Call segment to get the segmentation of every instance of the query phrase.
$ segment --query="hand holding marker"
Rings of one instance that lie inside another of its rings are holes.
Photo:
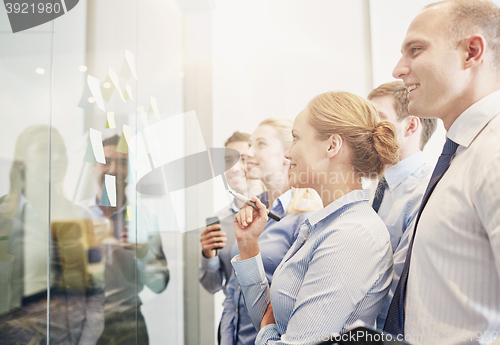
[[[238,200],[245,203],[246,205],[250,206],[256,210],[257,211],[259,211],[257,207],[254,202],[253,202],[244,196],[238,193],[237,193],[230,190],[228,192],[232,195]],[[279,220],[280,222],[281,218],[268,210],[267,211],[269,218],[273,219],[278,222]]]

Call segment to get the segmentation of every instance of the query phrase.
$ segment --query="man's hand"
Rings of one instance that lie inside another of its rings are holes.
[[[258,238],[266,225],[268,220],[267,209],[258,198],[254,197],[250,200],[255,203],[259,210],[257,212],[253,207],[247,206],[241,209],[239,213],[235,215],[234,222],[235,235],[238,243],[241,261],[255,256],[259,253]]]
[[[202,246],[203,255],[207,258],[211,258],[216,256],[216,250],[213,248],[222,248],[226,245],[227,240],[225,232],[221,231],[216,231],[221,228],[221,224],[214,224],[207,227],[202,233],[200,237],[200,242]]]
[[[269,324],[274,324],[275,322],[272,305],[269,303],[266,311],[261,322],[261,329],[268,325]]]

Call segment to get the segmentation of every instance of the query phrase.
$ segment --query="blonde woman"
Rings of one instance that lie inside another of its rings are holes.
[[[260,331],[256,339],[256,344],[310,344],[346,330],[357,320],[373,325],[392,280],[393,266],[390,239],[384,224],[369,204],[369,190],[362,190],[362,177],[374,178],[383,172],[385,166],[398,163],[398,147],[393,126],[387,121],[379,122],[378,114],[372,105],[360,97],[344,92],[330,92],[316,96],[296,118],[293,127],[293,143],[284,156],[290,160],[289,181],[291,186],[313,188],[322,198],[324,209],[308,217],[300,227],[298,237],[276,270],[271,288],[262,269],[263,257],[258,239],[267,221],[265,207],[256,199],[260,212],[246,206],[235,217],[235,233],[240,252],[239,256],[233,258],[233,265],[243,291],[248,309],[254,323],[260,325]]]
[[[312,211],[322,208],[321,201],[315,191],[298,189],[291,191],[288,181],[289,160],[283,156],[292,143],[291,131],[292,127],[292,121],[283,119],[271,119],[263,120],[250,137],[250,147],[247,153],[246,167],[247,171],[247,178],[261,179],[266,187],[266,192],[260,195],[264,203],[270,205],[273,212],[283,218],[279,223],[271,219],[265,224],[262,235],[258,240],[259,244],[262,248],[264,273],[270,281],[276,268],[297,237],[299,224],[312,214]],[[246,309],[243,296],[238,285],[238,280],[232,275],[227,286],[227,292],[221,324],[221,345],[247,345],[254,344],[257,331],[250,318]],[[238,249],[235,242],[230,255],[234,256],[238,254]]]

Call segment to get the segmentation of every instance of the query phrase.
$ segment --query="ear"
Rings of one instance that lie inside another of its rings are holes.
[[[463,42],[464,46],[466,55],[465,64],[465,69],[470,68],[482,62],[485,56],[486,41],[483,35],[477,34],[472,35]]]
[[[333,134],[327,140],[327,151],[326,151],[328,158],[332,158],[337,155],[341,148],[343,144],[343,141],[339,134]]]
[[[404,120],[406,120],[405,133],[405,137],[408,137],[414,134],[420,127],[421,123],[419,118],[415,116],[411,116],[411,115]]]

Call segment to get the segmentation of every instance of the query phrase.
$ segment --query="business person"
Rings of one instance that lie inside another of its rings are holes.
[[[391,304],[384,329],[393,334],[404,335],[413,343],[430,343],[433,338],[440,344],[457,342],[462,339],[479,344],[489,344],[496,340],[500,331],[500,107],[500,9],[490,1],[463,0],[438,2],[427,7],[411,22],[402,45],[402,56],[392,73],[394,77],[402,79],[409,92],[409,113],[418,116],[436,117],[442,119],[447,132],[447,139],[423,199],[414,234],[409,246],[405,266]]]
[[[91,215],[95,230],[99,233],[104,225],[108,227],[108,238],[101,244],[104,273],[105,297],[104,310],[105,326],[97,344],[149,344],[149,338],[146,322],[141,310],[142,302],[138,294],[146,286],[155,293],[160,293],[166,289],[170,277],[167,265],[167,260],[162,248],[161,239],[158,233],[149,233],[146,243],[130,243],[128,239],[128,228],[136,223],[138,227],[146,227],[142,214],[137,211],[137,219],[133,221],[128,221],[126,207],[129,202],[126,195],[126,179],[128,172],[128,154],[116,151],[120,138],[116,135],[102,141],[103,145],[106,164],[96,162],[92,168],[92,174],[97,184],[97,193],[93,198],[83,201],[81,205],[88,209]],[[104,175],[116,176],[116,207],[99,205],[104,189]]]
[[[244,204],[240,201],[234,199],[232,203],[216,214],[221,223],[207,226],[200,236],[200,242],[202,246],[202,253],[201,266],[199,270],[200,274],[200,283],[208,292],[214,293],[222,289],[227,296],[226,286],[232,273],[232,269],[230,252],[235,240],[233,226],[233,220],[234,216]],[[254,196],[249,194],[249,185],[253,187],[252,190],[258,194],[263,192],[262,184],[260,179],[247,180],[245,169],[246,156],[249,146],[250,135],[246,133],[235,132],[226,140],[225,147],[232,150],[227,150],[225,160],[226,164],[228,168],[225,173],[226,180],[231,188],[233,190],[245,196]],[[237,157],[232,154],[236,151],[240,154]],[[222,248],[218,252],[214,248]]]
[[[390,234],[392,250],[394,255],[394,273],[393,282],[377,320],[377,328],[382,329],[384,325],[389,306],[404,265],[410,236],[413,232],[411,224],[417,213],[424,193],[430,178],[433,168],[425,163],[422,151],[437,127],[437,120],[417,117],[409,114],[408,109],[408,93],[402,81],[395,81],[378,86],[367,96],[377,110],[381,119],[391,122],[395,127],[398,141],[400,145],[398,165],[388,167],[374,189],[372,187],[372,206],[385,223]]]
[[[250,138],[250,147],[247,153],[247,176],[261,179],[265,185],[267,192],[260,197],[269,203],[271,211],[282,218],[279,222],[271,219],[267,223],[261,237],[258,240],[262,249],[264,274],[271,280],[274,271],[298,235],[298,225],[313,211],[322,207],[316,192],[303,189],[291,190],[287,178],[289,162],[284,156],[284,152],[288,149],[292,142],[291,130],[292,124],[291,120],[270,118],[261,122]],[[248,314],[244,299],[237,280],[233,274],[228,284],[228,294],[225,301],[221,325],[221,345],[247,345],[254,344],[257,333],[256,328]],[[238,254],[238,247],[234,243],[231,254],[233,256]]]
[[[345,330],[359,319],[370,325],[374,324],[392,280],[393,268],[390,238],[384,223],[369,204],[369,190],[362,190],[362,177],[382,175],[385,166],[395,164],[398,160],[398,146],[393,125],[385,121],[380,122],[377,112],[369,102],[358,96],[345,92],[329,92],[315,97],[304,110],[297,115],[293,127],[293,143],[285,155],[290,160],[289,179],[290,186],[314,188],[321,197],[325,207],[307,219],[300,227],[298,237],[276,270],[270,288],[262,267],[262,256],[258,239],[267,221],[267,217],[263,204],[254,198],[259,208],[259,213],[246,206],[235,217],[235,232],[240,252],[232,261],[245,297],[246,304],[254,321],[262,325],[255,344],[311,344],[331,335]]]

